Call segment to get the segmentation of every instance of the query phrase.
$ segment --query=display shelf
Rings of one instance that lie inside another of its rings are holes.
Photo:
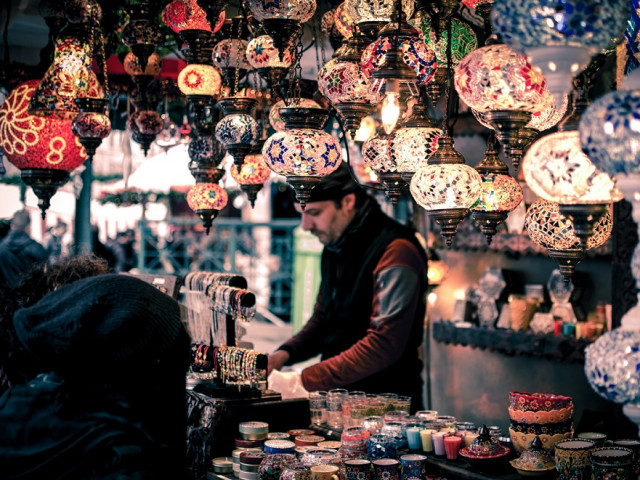
[[[550,359],[567,362],[584,362],[584,348],[589,342],[583,339],[568,338],[563,336],[539,335],[524,331],[516,331],[508,329],[493,329],[475,326],[465,327],[460,327],[450,321],[437,321],[432,324],[433,337],[437,342],[468,346],[499,352],[506,355],[523,355]]]

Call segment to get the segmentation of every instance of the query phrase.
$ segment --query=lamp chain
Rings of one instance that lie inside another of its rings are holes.
[[[237,42],[235,46],[236,46],[236,62],[234,76],[234,83],[233,87],[232,96],[237,95],[238,91],[239,80],[240,70],[240,40],[242,29],[242,21],[243,17],[240,17],[237,23],[237,31],[235,37]],[[229,46],[229,58],[233,49],[234,44],[233,41],[234,35],[232,35]]]
[[[445,100],[446,100],[443,119],[443,128],[444,134],[450,136],[452,132],[453,125],[450,121],[450,117],[452,113],[454,103],[452,99],[453,97],[452,66],[452,22],[450,17],[447,21],[447,47],[446,51],[447,59],[447,63],[446,67],[447,71],[447,76],[445,94]]]
[[[320,71],[321,67],[319,53],[318,44],[320,41],[320,33],[322,30],[319,19],[315,19],[318,20],[314,22],[314,27],[315,45],[315,49],[314,47],[315,53],[317,70]]]

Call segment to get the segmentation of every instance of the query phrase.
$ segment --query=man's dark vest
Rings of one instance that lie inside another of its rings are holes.
[[[374,270],[386,248],[393,239],[404,238],[412,242],[423,256],[426,265],[427,259],[423,248],[417,240],[413,230],[400,224],[383,213],[377,204],[372,202],[359,210],[356,217],[339,242],[339,248],[324,248],[321,263],[322,280],[320,288],[327,320],[321,359],[327,359],[346,350],[366,335],[372,312]],[[422,363],[418,357],[418,348],[422,341],[427,278],[420,278],[421,300],[414,318],[408,344],[402,356],[396,363],[373,375],[345,387],[350,390],[361,390],[372,393],[392,392],[415,397],[422,398]]]

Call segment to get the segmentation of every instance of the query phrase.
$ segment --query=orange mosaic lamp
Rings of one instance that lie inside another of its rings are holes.
[[[41,116],[31,115],[28,110],[29,104],[38,84],[38,80],[31,80],[17,86],[8,96],[0,109],[0,147],[9,161],[21,170],[21,176],[24,182],[31,187],[38,198],[43,217],[50,204],[50,199],[60,186],[68,181],[70,172],[82,164],[88,158],[85,149],[71,130],[72,120],[51,116]]]
[[[228,203],[228,193],[219,184],[211,182],[201,182],[194,185],[187,194],[187,201],[188,205],[201,219],[205,228],[206,234],[208,234],[213,221],[219,213]]]
[[[242,191],[246,193],[253,209],[257,198],[257,194],[262,188],[264,184],[269,178],[271,174],[271,170],[266,164],[261,153],[248,154],[244,159],[242,166],[238,167],[235,163],[231,165],[230,173],[233,179],[239,184]]]

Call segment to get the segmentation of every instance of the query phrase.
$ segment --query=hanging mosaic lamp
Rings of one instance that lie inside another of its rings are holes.
[[[19,85],[11,91],[0,108],[0,146],[8,161],[21,170],[21,177],[26,184],[31,187],[38,198],[38,202],[43,218],[50,205],[50,200],[60,186],[68,181],[70,172],[82,164],[87,158],[86,151],[71,129],[72,121],[53,115],[43,117],[30,114],[28,110],[29,104],[38,84],[38,80],[31,80]]]
[[[281,59],[278,51],[274,44],[273,39],[267,35],[261,35],[251,40],[247,47],[247,58],[250,65],[257,70],[260,75],[265,81],[269,87],[273,89],[278,86],[286,74],[292,63],[292,56],[291,52],[293,45],[284,49],[284,54]]]
[[[80,112],[73,121],[71,127],[72,132],[78,137],[80,142],[85,148],[89,161],[93,159],[97,148],[99,147],[103,139],[107,137],[111,131],[111,122],[108,116],[108,100],[104,98],[90,98],[86,97],[76,99]]]
[[[505,146],[505,155],[512,160],[516,172],[524,155],[531,144],[539,137],[540,133],[549,129],[557,125],[562,119],[567,112],[568,104],[568,95],[563,96],[563,101],[560,108],[556,108],[554,96],[546,88],[545,90],[542,103],[538,106],[538,110],[532,113],[531,118],[527,124],[523,127],[518,129],[517,133],[514,139]],[[471,109],[473,114],[480,124],[493,131],[494,126],[486,120],[484,113],[479,112],[475,109]]]
[[[208,235],[213,221],[219,213],[228,203],[228,195],[225,189],[221,187],[218,183],[210,182],[200,182],[191,187],[187,194],[186,200],[188,205],[201,219],[207,235]]]
[[[375,105],[382,100],[382,95],[372,91],[370,81],[363,74],[360,65],[361,56],[365,46],[365,37],[357,31],[348,41],[346,47],[340,56],[332,59],[323,66],[318,73],[318,86],[320,91],[337,111],[344,122],[345,128],[353,139],[363,118],[373,112]]]
[[[391,162],[395,163],[397,171],[408,184],[415,171],[422,166],[426,166],[429,159],[438,148],[438,140],[442,134],[442,129],[437,128],[435,120],[430,116],[424,101],[418,100],[413,106],[410,113],[403,121],[400,127],[390,135],[389,152]]]
[[[344,3],[344,10],[346,17],[366,35],[370,41],[374,41],[378,36],[383,27],[392,21],[392,17],[397,8],[397,1],[393,0],[346,0]],[[402,0],[401,7],[407,19],[412,17],[415,5],[413,0]]]
[[[418,169],[412,177],[410,185],[410,191],[414,199],[441,228],[441,235],[445,237],[446,248],[451,248],[458,224],[463,220],[469,209],[481,195],[482,181],[478,172],[464,163],[464,157],[453,147],[453,138],[445,132],[438,140],[439,147],[428,160],[428,165]]]
[[[61,118],[72,120],[79,113],[79,108],[75,102],[75,98],[104,98],[104,93],[96,75],[92,69],[91,47],[88,41],[84,40],[86,33],[82,31],[78,25],[70,24],[56,39],[53,62],[38,84],[34,93],[31,97],[29,112],[34,115],[56,115]]]
[[[215,137],[225,148],[229,154],[233,156],[234,164],[238,166],[242,165],[244,158],[251,150],[252,146],[257,143],[261,135],[261,128],[253,116],[257,103],[257,99],[246,97],[228,97],[219,100],[217,104],[222,110],[224,116],[217,125],[215,129]]]
[[[361,60],[361,67],[365,77],[371,77],[373,91],[384,95],[381,111],[381,120],[386,132],[390,133],[395,127],[401,112],[402,106],[410,96],[418,96],[418,85],[427,85],[432,79],[437,68],[437,62],[434,52],[419,37],[419,32],[405,21],[402,12],[397,12],[394,17],[400,17],[380,30],[379,37],[364,50]]]
[[[146,69],[149,58],[154,52],[156,47],[162,40],[162,33],[154,18],[153,11],[150,5],[145,3],[142,3],[128,6],[128,14],[129,20],[122,30],[122,42],[127,45],[138,60],[142,72]]]
[[[488,246],[492,243],[493,236],[497,231],[497,227],[505,221],[509,213],[515,209],[521,202],[523,198],[522,188],[516,179],[509,175],[507,165],[498,158],[499,146],[494,134],[488,140],[488,146],[483,159],[475,168],[480,175],[482,182],[481,195],[471,209],[471,215],[474,222],[485,236]]]
[[[210,22],[207,17],[207,14],[199,4],[198,0],[174,0],[167,5],[163,11],[162,16],[163,21],[170,29],[176,33],[180,33],[184,31],[203,31],[215,33],[221,29],[224,24],[226,18],[224,9],[221,10],[217,17],[217,21]]]
[[[277,132],[268,138],[263,146],[262,153],[266,163],[275,173],[286,177],[287,181],[292,187],[303,211],[310,195],[310,190],[325,176],[337,169],[342,159],[340,146],[337,139],[322,130],[328,118],[329,112],[324,109],[311,109],[296,107],[289,107],[281,109],[280,113],[285,122],[286,129],[281,132]]]
[[[157,135],[163,128],[163,121],[161,116],[156,110],[137,110],[128,118],[127,126],[132,133],[132,136],[135,141],[141,145],[141,146],[146,157],[151,144],[155,139]]]
[[[587,66],[592,56],[621,40],[630,12],[630,1],[624,0],[496,0],[492,6],[491,19],[494,32],[500,35],[503,41],[515,50],[526,55],[531,64],[539,68],[546,79],[550,91],[556,98],[559,106],[562,96],[571,92],[573,78]]]
[[[321,19],[320,26],[322,34],[327,38],[334,51],[341,47],[343,42],[344,38],[338,29],[335,22],[336,16],[336,8],[332,8],[324,13]]]
[[[247,5],[250,11],[261,24],[264,31],[272,38],[274,47],[277,49],[280,61],[284,61],[286,52],[290,50],[290,45],[295,42],[296,37],[300,34],[301,28],[301,24],[306,22],[311,19],[316,9],[316,0],[284,0],[276,2],[269,0],[248,0]]]
[[[560,213],[558,204],[544,199],[538,199],[528,208],[525,219],[525,228],[532,241],[541,246],[548,249],[549,255],[557,261],[561,272],[568,285],[575,270],[575,266],[585,257],[585,249],[581,248],[579,239],[575,234],[571,220]],[[611,235],[613,223],[611,214],[607,212],[594,226],[594,233],[587,242],[587,250],[601,246]]]
[[[507,152],[513,144],[518,144],[518,131],[528,124],[533,113],[537,112],[544,99],[545,79],[537,69],[533,69],[525,57],[503,44],[491,44],[473,51],[462,60],[455,69],[454,82],[455,88],[459,96],[469,107],[482,113],[486,121],[493,127],[500,143]],[[514,167],[517,171],[518,158],[510,159],[515,162]]]
[[[438,100],[443,90],[446,81],[448,32],[448,28],[433,29],[432,20],[428,14],[418,11],[408,22],[418,30],[421,38],[435,53],[438,66],[433,78],[427,86],[427,92],[434,103]],[[452,67],[458,65],[463,58],[478,47],[478,39],[472,27],[467,23],[456,18],[451,18],[451,26],[452,34],[451,51]]]
[[[286,100],[280,100],[273,104],[269,111],[269,122],[272,128],[277,132],[284,131],[285,129],[285,123],[280,114],[281,109],[290,106],[304,108],[322,108],[318,103],[311,99],[298,97]]]
[[[262,188],[264,184],[269,178],[272,172],[263,159],[260,149],[257,152],[248,154],[244,159],[242,166],[238,167],[235,163],[231,165],[230,170],[231,176],[240,186],[241,190],[246,193],[252,208],[254,208],[258,193]]]
[[[223,40],[216,44],[213,50],[213,62],[221,71],[227,87],[231,88],[236,80],[240,81],[251,67],[246,57],[246,53],[248,45],[248,41],[237,38],[230,38]]]
[[[335,27],[344,39],[349,39],[353,35],[354,31],[354,24],[353,19],[350,18],[346,12],[346,1],[344,1],[336,7],[334,17]]]

